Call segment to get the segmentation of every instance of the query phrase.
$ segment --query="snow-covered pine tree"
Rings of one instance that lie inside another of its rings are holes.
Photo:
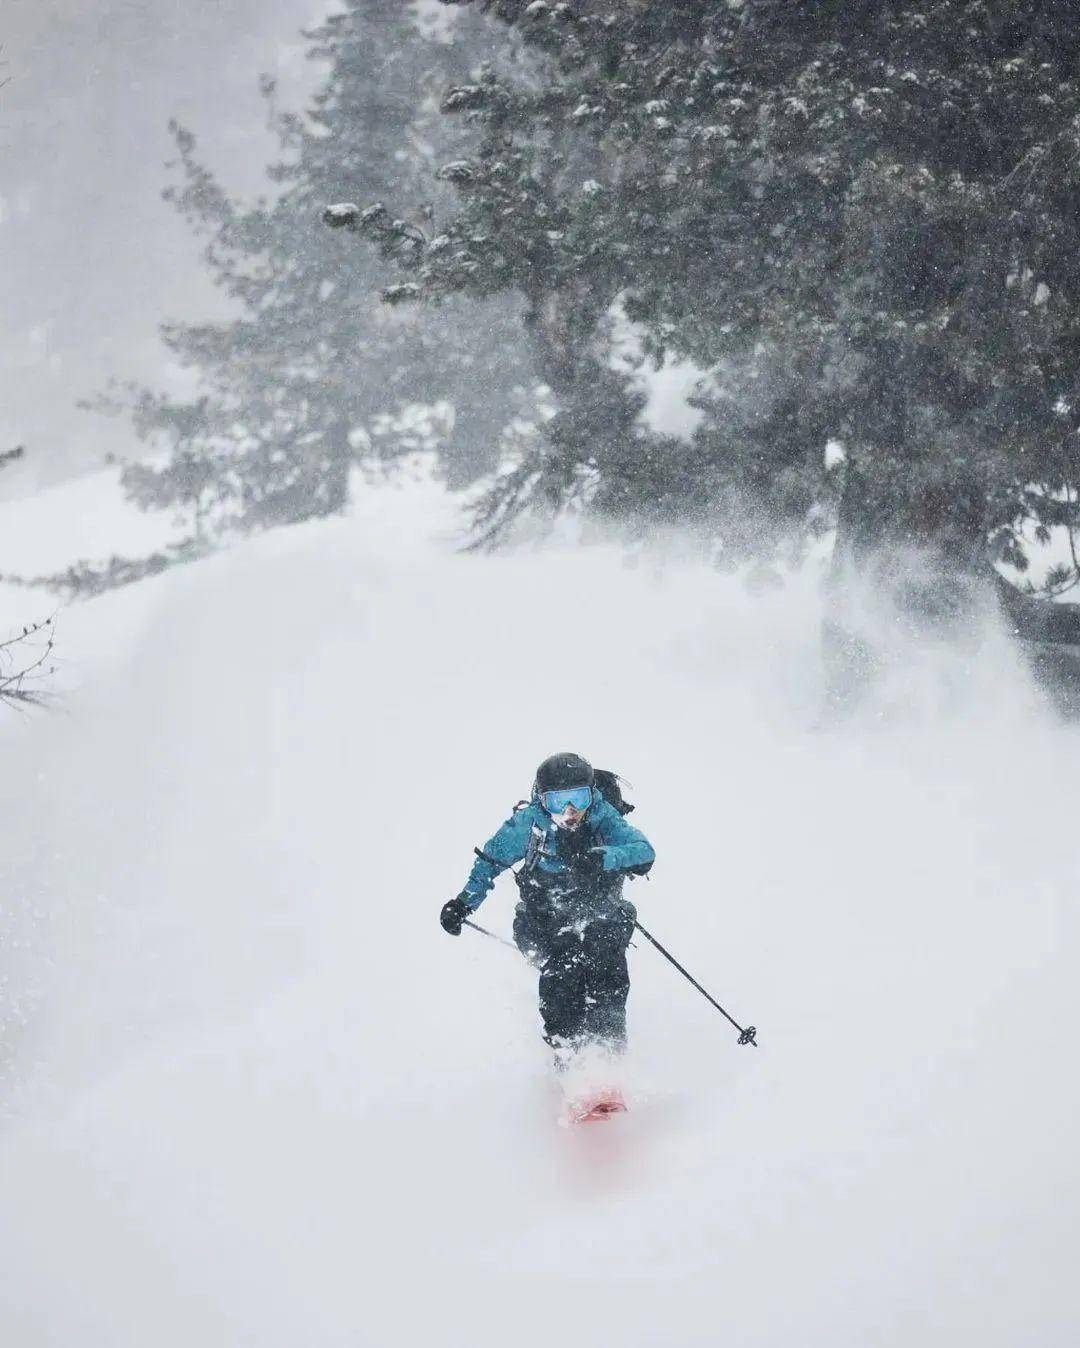
[[[131,464],[124,475],[130,494],[146,507],[177,508],[191,515],[198,532],[213,534],[223,518],[248,528],[335,512],[346,502],[350,469],[357,461],[375,467],[393,462],[418,444],[415,426],[399,424],[402,408],[449,404],[453,421],[433,434],[447,478],[458,485],[489,469],[497,455],[500,430],[514,416],[516,389],[534,382],[521,361],[520,325],[512,297],[500,297],[481,307],[449,302],[437,315],[391,310],[379,302],[377,276],[337,239],[312,225],[328,193],[347,185],[358,193],[392,196],[405,207],[410,237],[422,240],[433,208],[451,192],[434,180],[433,169],[473,138],[468,128],[438,116],[437,92],[467,70],[486,24],[466,15],[447,42],[421,31],[412,6],[397,0],[356,1],[308,34],[311,57],[329,68],[309,114],[278,117],[282,156],[270,172],[281,188],[273,200],[249,204],[233,199],[198,158],[194,136],[175,127],[183,182],[167,194],[206,241],[206,260],[215,280],[237,306],[237,316],[224,322],[168,324],[163,337],[176,358],[199,374],[199,395],[187,401],[137,389],[132,403],[136,427],[145,441],[170,448],[165,464]]]
[[[1080,497],[1080,324],[1080,88],[1074,78],[1080,38],[1070,3],[1042,0],[1024,7],[984,0],[946,0],[933,6],[846,0],[804,6],[760,0],[716,4],[709,0],[473,0],[539,56],[537,66],[493,67],[445,92],[443,110],[481,126],[485,138],[468,160],[443,168],[461,195],[461,214],[426,248],[394,232],[385,206],[352,219],[410,274],[393,298],[520,291],[535,322],[548,323],[553,349],[593,351],[599,365],[612,305],[618,300],[638,326],[648,355],[689,358],[714,376],[701,401],[707,416],[692,442],[647,453],[624,422],[596,456],[587,437],[565,440],[533,479],[505,477],[494,488],[519,508],[523,497],[564,498],[589,480],[595,507],[663,519],[704,520],[728,557],[774,558],[834,519],[844,476],[825,471],[822,451],[830,438],[843,444],[854,496],[841,520],[861,541],[932,544],[943,523],[966,539],[950,553],[1025,560],[1025,531],[1077,522]]]

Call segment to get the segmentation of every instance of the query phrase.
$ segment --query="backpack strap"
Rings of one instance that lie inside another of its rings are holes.
[[[500,871],[506,868],[503,863],[498,862],[479,847],[474,847],[473,851],[477,857],[483,860],[493,867],[498,871]]]

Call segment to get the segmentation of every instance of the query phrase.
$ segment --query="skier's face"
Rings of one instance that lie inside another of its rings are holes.
[[[553,816],[555,824],[560,828],[572,831],[577,829],[585,818],[585,811],[576,809],[571,805],[567,805],[560,814]]]

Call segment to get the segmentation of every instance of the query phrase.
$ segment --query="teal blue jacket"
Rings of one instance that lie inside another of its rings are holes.
[[[554,876],[568,869],[559,845],[561,831],[535,798],[530,803],[516,810],[483,846],[460,896],[471,912],[479,907],[491,889],[495,879],[503,870],[525,860],[527,869]],[[596,847],[603,850],[603,872],[614,874],[637,868],[648,868],[654,860],[655,852],[648,840],[596,791],[581,826],[590,830]]]

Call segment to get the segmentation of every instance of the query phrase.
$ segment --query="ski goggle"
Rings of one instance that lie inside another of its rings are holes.
[[[572,807],[575,811],[582,812],[586,811],[592,803],[592,789],[589,785],[573,788],[548,791],[541,793],[540,799],[544,809],[553,816],[562,814],[567,807]]]

